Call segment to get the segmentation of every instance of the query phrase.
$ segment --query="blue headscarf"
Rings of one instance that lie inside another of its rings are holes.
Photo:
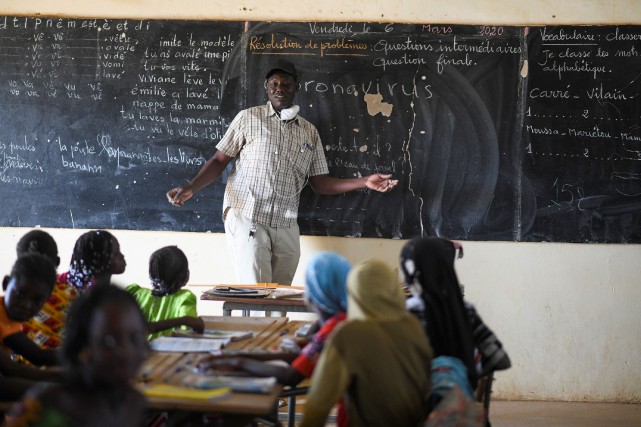
[[[346,279],[351,266],[345,258],[337,253],[333,252],[320,252],[311,259],[306,272],[306,289],[308,298],[311,303],[317,306],[320,310],[329,315],[333,315],[340,312],[346,312],[347,304]]]

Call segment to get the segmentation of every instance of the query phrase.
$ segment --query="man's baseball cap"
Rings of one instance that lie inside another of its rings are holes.
[[[267,79],[276,72],[280,71],[293,76],[296,81],[298,78],[296,67],[290,62],[282,59],[278,59],[271,63],[268,71],[265,78]]]

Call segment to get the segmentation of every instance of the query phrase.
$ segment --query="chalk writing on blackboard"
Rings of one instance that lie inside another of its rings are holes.
[[[531,64],[525,127],[526,143],[526,169],[528,177],[536,186],[537,209],[529,239],[621,242],[639,240],[640,230],[638,226],[641,192],[639,181],[641,177],[641,133],[639,127],[639,60],[633,40],[641,38],[641,29],[637,27],[549,27],[532,29],[529,38]]]
[[[262,86],[265,65],[275,56],[287,56],[302,72],[297,99],[303,116],[318,126],[332,176],[355,177],[377,172],[392,173],[401,180],[395,192],[382,196],[365,190],[336,197],[320,197],[307,188],[303,193],[299,221],[303,234],[395,238],[407,238],[419,234],[435,234],[457,239],[592,242],[641,242],[641,132],[639,128],[639,26],[528,27],[377,23],[297,22],[266,23],[2,17],[0,21],[0,125],[0,192],[7,202],[0,217],[1,225],[200,231],[223,231],[220,215],[224,179],[201,193],[182,209],[166,204],[164,191],[191,178],[210,156],[238,110],[267,102]]]

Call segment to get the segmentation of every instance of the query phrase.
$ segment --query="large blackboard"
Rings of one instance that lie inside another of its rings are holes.
[[[584,242],[641,242],[641,142],[639,90],[641,31],[640,27],[506,27],[364,23],[277,23],[82,19],[11,17],[0,18],[0,153],[0,193],[5,201],[0,216],[0,225],[222,232],[221,213],[225,176],[181,208],[170,207],[163,196],[168,189],[191,178],[215,150],[215,146],[238,110],[267,101],[262,86],[266,64],[277,55],[289,58],[300,68],[302,86],[296,98],[302,114],[319,128],[332,176],[353,177],[380,171],[393,173],[400,180],[399,189],[385,195],[364,191],[337,196],[317,196],[307,187],[302,196],[299,222],[303,234],[395,238],[406,238],[423,233],[459,239]]]
[[[521,219],[522,237],[528,240],[544,240],[588,242],[641,242],[641,77],[641,27],[605,27],[571,27],[531,28],[528,35],[529,75],[527,82],[524,129],[524,158],[521,188],[523,204]]]

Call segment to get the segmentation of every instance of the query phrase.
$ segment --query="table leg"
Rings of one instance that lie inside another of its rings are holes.
[[[229,307],[228,309],[227,303],[223,303],[223,316],[230,316],[232,315],[232,311]]]

